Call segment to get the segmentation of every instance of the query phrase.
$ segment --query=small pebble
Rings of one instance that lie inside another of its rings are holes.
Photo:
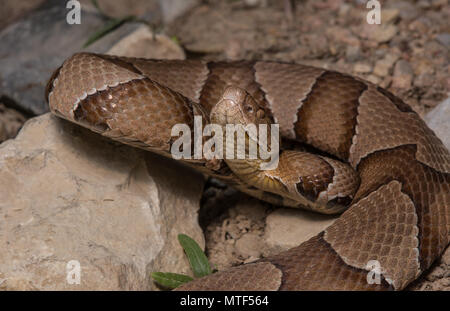
[[[403,59],[398,61],[397,62],[394,68],[394,72],[392,84],[392,87],[396,88],[409,89],[411,86],[413,78],[413,70],[409,62]]]
[[[441,33],[436,36],[436,40],[443,45],[448,48],[450,47],[450,34],[448,33]]]
[[[378,85],[380,82],[381,81],[379,77],[375,75],[372,74],[366,77],[367,82],[368,81]]]
[[[394,64],[398,59],[398,55],[392,53],[388,53],[383,59],[379,60],[375,63],[375,66],[373,72],[377,75],[381,77],[384,77],[388,75],[390,70]]]
[[[377,25],[374,27],[377,27],[375,31],[371,34],[370,38],[374,40],[379,43],[387,42],[391,40],[397,33],[398,31],[398,27],[394,25],[381,26]]]
[[[354,62],[360,59],[361,57],[361,51],[359,47],[357,46],[350,46],[350,45],[346,47],[346,59],[350,62]]]
[[[392,9],[385,9],[381,10],[381,23],[390,23],[395,22],[399,15],[399,10],[394,8]]]
[[[366,63],[356,63],[355,65],[354,63],[353,71],[357,73],[370,73],[372,70],[372,66]]]

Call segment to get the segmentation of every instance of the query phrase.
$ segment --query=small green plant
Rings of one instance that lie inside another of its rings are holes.
[[[177,36],[173,36],[172,35],[171,40],[177,44],[178,45],[180,45],[180,41]]]
[[[206,256],[197,243],[193,239],[188,236],[184,234],[179,234],[178,237],[179,242],[183,248],[189,262],[195,278],[199,278],[213,273],[211,266]],[[193,280],[191,276],[180,274],[167,272],[154,272],[150,275],[156,283],[162,287],[170,289],[173,289],[185,283],[189,282]]]

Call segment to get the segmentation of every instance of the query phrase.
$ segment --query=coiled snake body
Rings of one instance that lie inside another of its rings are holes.
[[[349,207],[330,227],[308,241],[283,253],[195,280],[181,287],[186,290],[365,290],[402,289],[427,269],[449,244],[450,228],[450,154],[442,143],[411,108],[389,92],[366,81],[336,72],[295,64],[256,61],[222,62],[135,59],[85,53],[79,53],[69,58],[54,74],[47,85],[47,97],[52,112],[110,138],[168,156],[174,140],[170,133],[173,126],[182,123],[193,127],[195,115],[201,116],[205,123],[279,123],[282,146],[277,169],[264,171],[257,169],[258,160],[186,160],[191,166],[227,182],[241,190],[266,201],[287,206],[308,208],[324,213],[335,213]],[[368,282],[367,275],[372,268],[367,264],[374,261],[379,262],[380,282]],[[304,144],[306,149],[293,148],[299,143]]]

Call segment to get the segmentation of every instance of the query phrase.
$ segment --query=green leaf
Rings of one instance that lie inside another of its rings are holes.
[[[126,16],[126,17],[115,19],[111,19],[100,29],[90,36],[86,42],[84,43],[83,48],[85,48],[106,35],[119,27],[123,24],[130,21],[134,20],[136,18],[133,16]]]
[[[183,248],[187,256],[189,261],[195,277],[202,277],[208,275],[212,273],[210,265],[208,260],[206,256],[197,243],[193,239],[188,236],[184,234],[179,234],[178,237],[179,242]]]
[[[151,275],[155,282],[164,287],[171,289],[173,289],[185,283],[189,282],[193,280],[193,278],[187,275],[184,275],[175,273],[153,272]]]
[[[173,36],[172,35],[171,40],[178,45],[180,45],[180,42],[177,36]]]

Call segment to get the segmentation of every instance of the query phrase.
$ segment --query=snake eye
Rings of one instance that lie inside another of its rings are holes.
[[[248,111],[246,112],[253,113],[253,111],[254,111],[252,106],[249,105],[244,108]]]

